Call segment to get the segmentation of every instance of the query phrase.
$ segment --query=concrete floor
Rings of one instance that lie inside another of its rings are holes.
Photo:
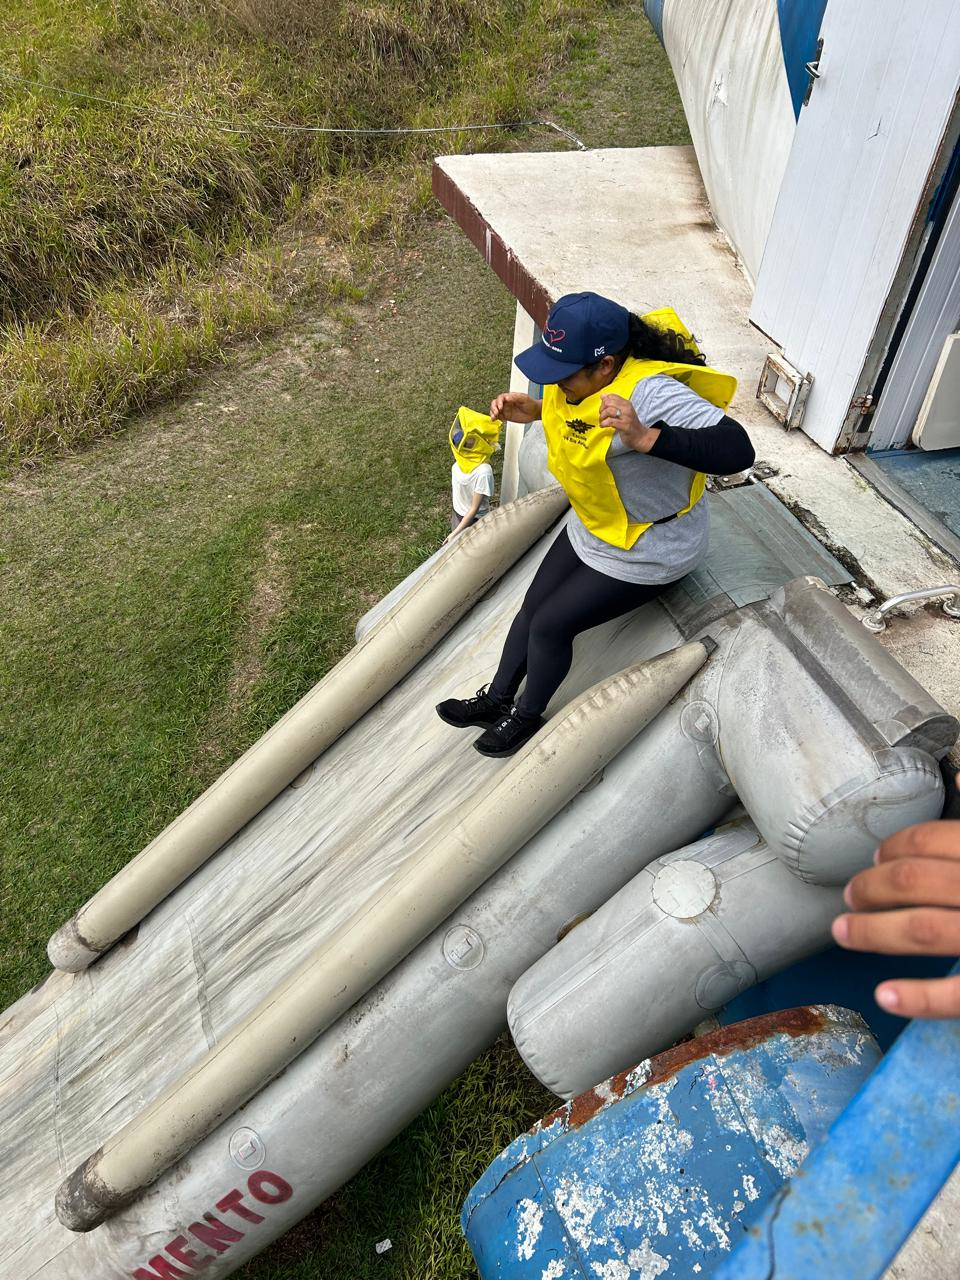
[[[712,365],[737,374],[741,385],[731,411],[747,428],[758,452],[753,476],[762,481],[853,574],[857,587],[839,593],[858,617],[872,604],[906,591],[958,582],[960,567],[901,512],[891,505],[845,459],[827,454],[800,432],[785,430],[754,397],[762,365],[773,346],[748,320],[752,292],[731,248],[713,221],[691,146],[559,153],[454,156],[438,159],[434,172],[435,192],[533,320],[542,325],[552,299],[585,288],[611,296],[638,313],[670,304],[698,337]],[[952,714],[960,716],[960,624],[932,605],[902,609],[890,622],[880,641]],[[889,1270],[886,1280],[954,1280],[957,1274],[957,1224],[960,1220],[960,1174],[954,1176]],[[960,751],[955,747],[950,763],[960,769]]]

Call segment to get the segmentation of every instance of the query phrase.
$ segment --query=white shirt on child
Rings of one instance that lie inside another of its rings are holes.
[[[488,463],[481,463],[468,473],[464,472],[456,461],[452,464],[452,506],[457,516],[462,517],[469,511],[475,494],[479,493],[484,496],[476,515],[484,515],[489,509],[495,486],[492,466]]]

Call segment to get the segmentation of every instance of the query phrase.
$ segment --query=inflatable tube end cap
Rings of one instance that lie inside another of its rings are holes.
[[[47,953],[51,963],[57,969],[68,972],[79,972],[93,964],[103,953],[90,947],[81,936],[75,916],[61,926],[49,940],[47,946]]]
[[[97,1166],[102,1155],[102,1147],[75,1169],[56,1191],[55,1208],[57,1217],[64,1227],[74,1232],[83,1233],[93,1230],[114,1213],[130,1202],[133,1197],[121,1195],[107,1186],[97,1172]]]

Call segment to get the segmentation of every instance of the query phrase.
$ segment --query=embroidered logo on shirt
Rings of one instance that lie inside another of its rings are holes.
[[[578,418],[571,420],[567,420],[567,426],[579,435],[582,435],[591,428],[590,424]]]

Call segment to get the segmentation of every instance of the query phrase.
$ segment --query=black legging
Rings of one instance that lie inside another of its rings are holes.
[[[582,632],[630,612],[659,595],[669,584],[642,584],[619,581],[586,565],[576,554],[564,529],[553,543],[537,571],[507,635],[500,663],[489,690],[490,695],[504,699],[514,697],[525,674],[528,681],[517,706],[526,715],[541,715],[571,667],[574,638]]]

